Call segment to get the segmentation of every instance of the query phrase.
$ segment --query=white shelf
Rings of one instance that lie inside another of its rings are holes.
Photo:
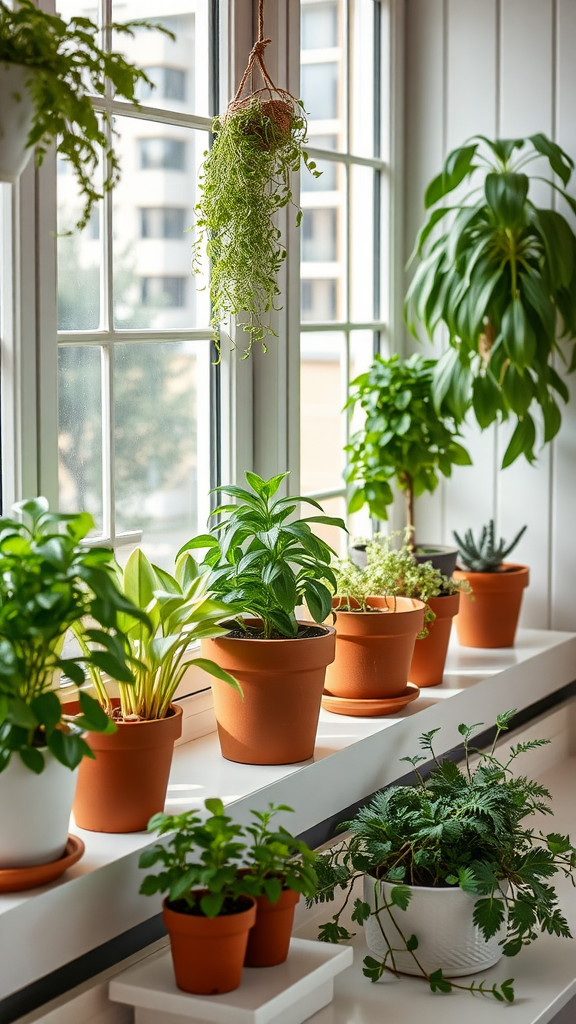
[[[457,742],[456,726],[463,721],[493,723],[496,714],[511,707],[524,708],[576,679],[576,634],[525,630],[519,632],[515,648],[489,651],[451,647],[443,686],[423,690],[419,699],[399,714],[385,718],[359,719],[322,711],[314,759],[294,766],[248,766],[223,760],[215,732],[176,747],[166,810],[174,812],[202,806],[205,797],[220,796],[240,822],[248,821],[250,809],[264,809],[270,801],[295,807],[296,813],[280,819],[293,833],[300,833],[399,777],[405,770],[398,758],[415,753],[420,733],[441,726],[436,750],[447,750]],[[138,896],[140,872],[137,866],[140,851],[155,841],[145,833],[112,836],[81,831],[71,822],[71,830],[85,839],[86,856],[57,883],[28,893],[0,895],[0,1000],[21,988],[159,913],[161,900]]]

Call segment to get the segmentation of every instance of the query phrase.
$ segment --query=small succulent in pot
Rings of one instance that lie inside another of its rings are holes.
[[[502,538],[496,544],[494,520],[492,518],[488,525],[483,527],[478,539],[476,540],[471,529],[466,530],[463,540],[455,530],[453,533],[465,568],[472,572],[490,573],[499,571],[505,559],[514,549],[527,529],[526,525],[520,530],[511,543],[507,544]]]

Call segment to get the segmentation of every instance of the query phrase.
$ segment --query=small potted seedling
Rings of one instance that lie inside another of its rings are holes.
[[[471,529],[467,530],[463,540],[456,531],[454,536],[459,548],[461,566],[455,573],[455,579],[469,581],[473,593],[463,595],[459,611],[455,621],[459,641],[462,646],[484,648],[512,647],[514,643],[524,588],[529,584],[529,570],[527,566],[503,561],[516,546],[526,530],[525,525],[509,545],[502,538],[496,544],[494,522],[490,520],[489,525],[483,527],[478,541],[474,537]]]

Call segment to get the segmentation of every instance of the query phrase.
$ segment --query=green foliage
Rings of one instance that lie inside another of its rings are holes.
[[[374,880],[375,910],[358,900],[351,918],[361,924],[369,915],[389,914],[401,942],[400,950],[407,950],[433,991],[447,992],[460,987],[509,1002],[514,998],[511,978],[494,989],[465,985],[443,978],[441,970],[429,975],[418,960],[418,937],[403,934],[401,912],[407,908],[413,886],[459,887],[477,897],[472,917],[487,941],[504,925],[507,933],[501,943],[505,955],[514,956],[543,931],[570,938],[570,929],[558,906],[557,893],[547,881],[559,872],[573,879],[576,862],[576,851],[567,835],[538,833],[523,822],[536,812],[551,813],[548,790],[536,783],[511,772],[515,761],[524,752],[548,741],[535,740],[513,746],[501,760],[495,753],[500,734],[508,728],[514,710],[498,716],[496,735],[490,751],[484,753],[469,745],[476,726],[461,725],[458,730],[464,741],[464,766],[435,757],[433,743],[437,729],[420,736],[420,747],[431,755],[435,766],[425,781],[417,767],[423,756],[402,758],[415,766],[416,786],[395,786],[379,793],[349,821],[339,827],[351,833],[347,840],[318,856],[316,867],[319,883],[314,902],[333,902],[339,889],[346,893],[341,907],[320,930],[320,939],[332,942],[350,938],[350,932],[339,922],[357,877],[366,873]],[[366,958],[364,974],[376,981],[386,969],[395,973],[393,950],[390,946],[383,960]],[[394,883],[387,898],[378,883],[383,880]],[[469,756],[478,755],[474,768]]]
[[[196,812],[192,811],[176,816],[157,814],[149,821],[148,830],[163,836],[172,832],[168,842],[150,847],[140,856],[139,867],[146,869],[158,864],[163,867],[157,875],[146,875],[139,891],[147,896],[168,891],[168,901],[184,903],[185,908],[210,918],[231,910],[241,896],[259,896],[265,894],[272,903],[276,903],[285,888],[312,895],[317,883],[314,867],[315,854],[283,828],[273,831],[268,828],[271,820],[278,812],[293,810],[283,805],[270,805],[266,812],[251,812],[255,822],[243,828],[226,815],[220,799],[207,799],[204,805],[210,816],[204,819]]]
[[[247,314],[247,322],[240,324],[250,337],[244,356],[248,355],[254,342],[260,342],[266,352],[265,338],[276,334],[266,321],[266,314],[275,307],[275,299],[279,292],[277,276],[286,254],[274,216],[292,201],[291,178],[303,161],[314,176],[320,175],[314,162],[309,160],[303,148],[306,140],[306,120],[302,104],[282,99],[267,99],[261,94],[251,96],[244,105],[234,107],[213,121],[214,140],[212,148],[206,152],[199,183],[200,199],[196,207],[197,236],[193,246],[193,269],[202,274],[202,249],[204,242],[211,262],[210,295],[212,307],[211,324],[215,330],[230,316]]]
[[[89,547],[82,542],[94,524],[89,513],[65,515],[49,511],[47,499],[40,497],[19,502],[12,507],[16,518],[0,517],[0,772],[5,768],[16,751],[28,768],[38,773],[45,767],[42,749],[47,747],[59,762],[74,769],[83,756],[93,756],[80,734],[80,730],[113,731],[114,727],[95,700],[80,692],[81,715],[75,719],[63,715],[60,702],[52,687],[62,672],[80,687],[85,679],[85,669],[112,671],[116,677],[130,684],[132,678],[123,643],[122,622],[127,613],[146,623],[146,616],[118,590],[112,565],[113,551],[99,547]],[[64,658],[62,651],[66,633],[86,617],[90,617],[93,633],[98,639],[98,650]]]
[[[346,476],[349,487],[349,511],[354,512],[367,505],[371,515],[381,519],[388,519],[388,507],[395,499],[389,482],[393,480],[406,497],[408,525],[413,526],[413,500],[427,491],[432,493],[438,485],[439,473],[449,478],[453,465],[471,465],[470,457],[457,438],[459,434],[451,412],[442,415],[434,408],[432,389],[436,361],[415,354],[403,362],[397,354],[387,359],[377,356],[370,369],[353,381],[347,407],[360,406],[366,415],[363,427],[354,434],[346,450],[350,453]]]
[[[299,503],[304,502],[322,511],[321,505],[309,498],[292,496],[271,501],[287,474],[283,473],[265,481],[254,473],[246,472],[249,490],[235,486],[223,486],[215,489],[237,500],[238,504],[222,504],[211,514],[220,520],[210,528],[211,532],[193,539],[183,546],[179,554],[194,549],[208,548],[200,570],[208,574],[208,590],[230,607],[231,614],[247,613],[262,620],[262,636],[266,638],[277,636],[290,638],[298,635],[298,623],[295,616],[295,608],[305,601],[314,620],[321,624],[330,613],[332,597],[329,587],[336,590],[336,578],[329,564],[333,550],[312,532],[310,524],[316,523],[346,529],[342,519],[319,515],[295,520],[291,518]]]
[[[86,17],[73,17],[67,22],[57,14],[49,14],[36,7],[31,0],[18,0],[14,9],[0,0],[0,61],[23,65],[31,70],[26,85],[33,102],[33,122],[27,141],[27,147],[36,147],[36,162],[40,166],[50,145],[56,141],[59,155],[72,165],[85,204],[76,227],[82,229],[87,225],[93,205],[119,181],[119,161],[106,132],[106,125],[112,121],[106,112],[96,115],[89,94],[104,95],[108,79],[116,95],[136,104],[135,88],[140,81],[153,85],[144,72],[127,62],[121,53],[103,50],[98,42],[102,29]],[[154,29],[173,35],[160,26],[139,20],[125,23],[112,23],[107,27],[111,32],[132,36],[136,28]],[[102,193],[97,186],[99,164],[105,168]]]
[[[494,521],[491,519],[488,525],[483,527],[477,542],[474,537],[471,529],[467,530],[463,540],[455,530],[453,535],[459,548],[459,553],[465,566],[473,572],[496,572],[506,558],[516,546],[527,528],[525,525],[508,546],[502,538],[496,545],[494,529]]]
[[[568,402],[568,388],[553,366],[555,353],[565,358],[555,336],[559,323],[561,338],[576,339],[576,236],[563,215],[552,209],[538,208],[530,198],[530,183],[546,180],[538,174],[528,177],[525,166],[544,157],[564,186],[549,182],[575,213],[576,202],[566,191],[575,163],[561,148],[540,133],[526,139],[494,140],[476,135],[469,144],[448,154],[442,173],[429,185],[424,202],[430,213],[417,238],[413,256],[421,260],[406,296],[407,325],[415,335],[417,322],[422,323],[431,340],[441,326],[448,331],[450,346],[439,361],[434,377],[434,402],[440,413],[462,422],[470,405],[482,430],[497,420],[515,419],[515,428],[502,460],[503,469],[523,454],[530,463],[535,460],[536,426],[535,411],[540,414],[544,444],[552,439],[561,426],[558,396]],[[458,201],[439,206],[460,183],[472,186]],[[449,227],[435,230],[446,215],[450,217]],[[573,356],[568,371],[576,366]]]
[[[225,670],[209,659],[196,657],[189,647],[202,639],[225,635],[228,631],[217,624],[230,612],[228,606],[212,597],[208,591],[208,578],[204,575],[199,575],[193,557],[183,553],[177,561],[175,578],[164,570],[151,564],[138,547],[130,556],[124,571],[117,567],[118,582],[128,601],[147,615],[145,620],[123,612],[119,624],[128,646],[134,678],[130,684],[118,680],[121,714],[123,719],[136,717],[146,720],[164,718],[187,668],[194,665],[230,684],[242,693],[239,685]],[[74,630],[85,654],[89,654],[91,642],[103,644],[108,651],[115,651],[116,638],[107,638],[98,631],[79,625]],[[114,673],[103,664],[89,668],[100,703],[108,713],[112,714],[112,707],[101,669]]]

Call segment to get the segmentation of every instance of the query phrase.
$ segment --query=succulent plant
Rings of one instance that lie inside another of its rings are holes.
[[[467,530],[463,541],[457,532],[452,532],[458,546],[460,555],[465,565],[473,572],[496,572],[506,558],[516,546],[528,527],[524,525],[511,543],[507,547],[505,541],[501,538],[496,546],[495,539],[494,522],[492,518],[488,525],[483,527],[478,542],[474,537],[471,529]]]

